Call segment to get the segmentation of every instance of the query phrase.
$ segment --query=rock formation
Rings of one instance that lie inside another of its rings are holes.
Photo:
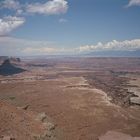
[[[0,75],[2,75],[6,76],[20,73],[26,70],[23,70],[25,69],[19,68],[17,67],[12,64],[11,63],[9,59],[6,59],[2,64],[0,67]]]

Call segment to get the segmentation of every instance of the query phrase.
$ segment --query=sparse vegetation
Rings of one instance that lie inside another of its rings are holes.
[[[12,96],[8,98],[11,100],[15,100],[17,98],[13,96]]]

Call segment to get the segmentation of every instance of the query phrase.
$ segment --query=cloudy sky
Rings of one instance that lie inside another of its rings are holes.
[[[0,55],[35,55],[58,54],[75,54],[92,52],[101,51],[135,51],[140,50],[140,0],[0,0]]]

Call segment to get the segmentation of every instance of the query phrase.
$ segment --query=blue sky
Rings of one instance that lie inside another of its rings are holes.
[[[86,52],[111,50],[116,51],[116,50],[129,51],[134,51],[140,49],[140,0],[0,0],[0,55],[33,55],[48,54],[81,53]]]

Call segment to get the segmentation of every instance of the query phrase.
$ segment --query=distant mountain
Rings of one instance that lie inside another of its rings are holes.
[[[85,55],[89,56],[102,57],[140,57],[140,50],[136,50],[138,51],[100,51],[92,52]]]
[[[21,62],[20,58],[16,57],[12,57],[4,56],[0,56],[0,64],[6,60],[8,59],[11,60],[9,61],[13,63],[17,63]]]
[[[17,67],[12,64],[11,65],[10,59],[6,59],[2,64],[0,67],[0,75],[2,75],[6,76],[20,73],[26,71],[24,69],[20,68]]]

